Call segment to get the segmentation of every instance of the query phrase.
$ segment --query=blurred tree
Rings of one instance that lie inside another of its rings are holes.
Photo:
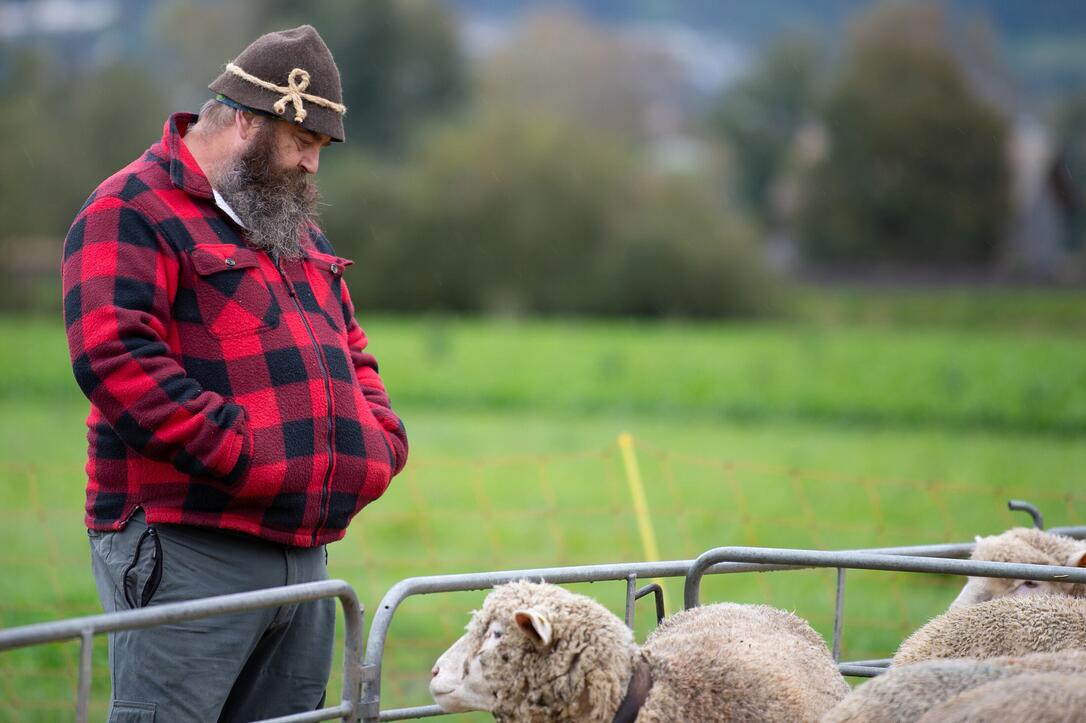
[[[0,113],[0,135],[8,140],[0,170],[0,308],[26,310],[49,310],[59,307],[59,261],[61,240],[86,197],[105,176],[132,160],[159,135],[163,120],[161,96],[149,78],[138,67],[112,64],[76,73],[55,63],[48,54],[0,48],[0,93],[5,99],[4,113]]]
[[[1060,187],[1067,195],[1065,202],[1070,214],[1067,245],[1071,250],[1078,251],[1081,257],[1086,250],[1086,90],[1066,99],[1056,112],[1055,131],[1055,145],[1064,164],[1058,168]],[[1080,258],[1080,265],[1085,260]]]
[[[551,9],[530,13],[501,47],[482,62],[480,74],[480,102],[554,114],[596,132],[641,140],[680,131],[688,94],[675,60],[657,44],[628,33],[615,32],[598,25],[568,9]]]
[[[348,141],[377,150],[402,150],[405,142],[419,122],[460,107],[468,91],[468,68],[459,42],[457,22],[444,3],[427,0],[329,0],[304,6],[284,0],[249,0],[256,4],[256,13],[263,18],[263,32],[308,23],[316,27],[332,51],[341,73],[348,112],[344,118]]]
[[[54,144],[62,127],[60,120],[68,106],[59,90],[58,73],[51,67],[46,56],[29,50],[17,50],[0,44],[3,59],[0,63],[0,93],[5,99],[4,113],[0,113],[0,134],[5,140],[4,162],[0,166],[0,238],[22,238],[42,234],[59,226],[58,214],[63,205],[56,193],[43,194],[42,189],[54,189],[49,176],[63,171],[63,155]],[[58,180],[63,184],[63,175]]]
[[[824,66],[821,48],[812,37],[805,35],[789,35],[776,42],[765,54],[749,75],[730,87],[716,102],[710,113],[708,125],[726,141],[737,166],[738,189],[744,201],[763,222],[768,222],[772,214],[769,190],[774,179],[781,172],[795,136],[801,125],[811,114],[814,108],[820,68]]]
[[[806,256],[814,261],[839,263],[974,264],[993,261],[1009,214],[1009,174],[1006,154],[1007,127],[1002,116],[974,96],[945,47],[948,35],[946,18],[937,5],[904,3],[877,7],[855,25],[841,74],[829,94],[823,115],[829,151],[807,176],[799,220]]]
[[[230,3],[184,0],[163,0],[153,16],[149,33],[153,39],[153,52],[145,58],[146,64],[169,92],[170,110],[196,111],[211,94],[207,86],[245,46],[274,23],[271,10],[265,6],[268,0],[234,0]]]
[[[79,74],[52,65],[48,59],[31,52],[16,52],[3,65],[10,70],[0,76],[0,92],[6,100],[4,113],[0,114],[0,133],[11,141],[5,163],[0,166],[0,238],[62,237],[86,197],[103,178],[134,158],[159,136],[164,119],[161,96],[149,78],[139,68],[118,64],[105,65]]]
[[[721,315],[763,313],[774,308],[776,284],[761,263],[751,226],[736,216],[727,217],[697,179],[659,175],[639,166],[623,144],[539,112],[491,111],[473,122],[458,124],[427,136],[400,170],[363,163],[357,158],[334,165],[324,185],[329,206],[324,225],[341,253],[358,256],[358,298],[368,307],[416,311],[434,309],[521,314],[564,314]]]

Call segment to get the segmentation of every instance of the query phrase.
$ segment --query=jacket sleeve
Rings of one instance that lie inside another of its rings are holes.
[[[399,473],[406,464],[408,453],[408,442],[405,428],[401,420],[393,411],[384,385],[378,374],[378,365],[374,356],[365,351],[368,341],[364,332],[355,319],[355,310],[345,283],[341,287],[341,297],[353,369],[369,407],[375,418],[382,428],[393,455],[392,466],[392,475]]]
[[[170,354],[167,339],[172,300],[176,293],[179,268],[177,252],[155,231],[144,214],[120,198],[106,196],[91,199],[75,220],[65,240],[62,274],[66,331],[73,368],[78,385],[128,447],[149,458],[172,463],[181,472],[234,482],[245,472],[251,457],[252,440],[244,409],[213,392],[205,391]]]

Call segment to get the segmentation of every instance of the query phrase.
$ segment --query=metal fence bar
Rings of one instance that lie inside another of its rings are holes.
[[[636,597],[636,590],[637,576],[634,574],[629,574],[626,579],[625,625],[632,630],[634,626],[634,613]]]
[[[656,621],[657,625],[664,619],[666,613],[664,596],[662,587],[657,583],[652,583],[635,592],[635,600],[653,593],[655,604]]]
[[[435,705],[412,707],[397,709],[381,712],[379,716],[379,721],[393,721],[441,716],[446,714],[439,706]]]
[[[496,585],[523,579],[531,579],[555,583],[569,583],[625,580],[631,575],[638,577],[687,577],[697,560],[670,561],[564,567],[417,577],[401,580],[388,590],[376,610],[370,628],[363,665],[369,672],[364,679],[360,709],[363,723],[442,715],[437,705],[379,711],[381,668],[385,644],[392,616],[405,598],[416,595],[488,589]],[[968,557],[974,548],[974,542],[861,549],[836,554],[855,554],[866,553],[889,556],[945,559]],[[701,575],[800,569],[815,567],[853,567],[847,564],[813,565],[802,562],[786,564],[746,561],[721,561],[712,563],[701,571]],[[861,661],[872,665],[845,663],[838,665],[845,675],[870,676],[884,672],[885,661]],[[1052,528],[1049,532],[1081,539],[1086,538],[1086,526]],[[1033,579],[1050,579],[1013,574],[1001,576]],[[1008,563],[972,563],[1002,567]],[[1031,571],[1046,566],[1028,565]],[[1086,570],[1075,568],[1076,574],[1086,574]],[[1048,571],[1070,569],[1047,567]],[[955,574],[974,574],[966,570]]]
[[[376,609],[370,627],[364,661],[364,665],[374,671],[364,680],[361,710],[363,723],[376,723],[381,720],[399,720],[406,709],[395,709],[379,713],[381,663],[388,631],[392,617],[399,605],[408,597],[416,595],[488,589],[496,585],[525,579],[559,583],[565,583],[626,580],[632,574],[638,577],[680,577],[685,575],[693,560],[679,561],[647,562],[530,569],[407,578],[396,583],[388,590]]]
[[[835,601],[835,607],[833,633],[832,655],[835,663],[840,663],[841,634],[843,618],[843,601],[845,585],[845,568],[838,568]]]
[[[86,629],[81,632],[80,664],[76,711],[76,720],[82,723],[88,719],[88,713],[92,672],[93,630]]]
[[[966,542],[964,543],[952,543],[874,548],[865,548],[838,552],[845,552],[883,554],[899,556],[914,556],[945,559],[970,557],[976,542]],[[721,574],[745,572],[762,572],[778,570],[788,570],[803,569],[810,566],[796,565],[738,562],[718,562],[706,570],[706,574]],[[1079,539],[1086,539],[1086,525],[1069,527],[1051,528],[1049,532]]]
[[[888,667],[891,659],[887,658],[881,658],[879,659],[874,659],[849,661],[849,664],[854,665],[868,667],[876,667],[884,669]]]
[[[339,718],[346,720],[356,720],[354,704],[342,703],[339,706],[319,709],[319,710],[295,714],[259,721],[256,723],[313,723]]]
[[[878,666],[862,666],[855,663],[842,663],[838,665],[839,672],[844,676],[857,677],[876,677],[886,672],[886,668]]]
[[[282,718],[276,721],[298,723],[332,718],[355,719],[362,686],[361,669],[357,662],[362,651],[363,635],[362,609],[354,589],[342,579],[321,581],[246,592],[125,611],[22,626],[0,631],[0,651],[27,646],[79,638],[83,639],[77,718],[80,723],[85,722],[90,679],[89,671],[84,675],[85,666],[89,666],[89,638],[96,634],[146,628],[167,623],[182,622],[200,618],[335,597],[340,600],[344,609],[345,627],[344,674],[342,700],[339,706]]]
[[[683,601],[687,609],[699,605],[700,582],[703,575],[714,570],[720,562],[736,562],[750,564],[764,564],[775,567],[782,565],[817,568],[829,567],[914,572],[1082,583],[1086,583],[1086,568],[949,559],[857,551],[843,551],[839,552],[757,547],[721,547],[704,552],[695,562],[686,578]]]
[[[495,585],[522,579],[536,579],[553,583],[593,582],[625,579],[630,589],[638,577],[685,577],[685,607],[697,605],[703,575],[827,567],[838,567],[838,592],[835,615],[834,652],[838,656],[845,569],[866,569],[1077,582],[1086,582],[1086,570],[1079,568],[956,560],[970,555],[975,543],[952,543],[831,552],[769,548],[724,547],[707,551],[695,560],[608,564],[408,578],[391,587],[377,608],[362,658],[363,629],[362,610],[352,586],[341,580],[329,580],[139,609],[0,630],[0,650],[78,638],[82,641],[77,719],[85,722],[90,683],[90,641],[93,635],[337,596],[344,607],[346,630],[342,702],[339,706],[273,719],[264,723],[304,723],[338,717],[367,723],[442,715],[439,706],[426,706],[380,711],[380,674],[385,643],[392,616],[402,601],[412,595],[488,589]],[[838,664],[844,675],[871,676],[885,671],[886,659]],[[1086,526],[1053,528],[1050,532],[1086,539]]]

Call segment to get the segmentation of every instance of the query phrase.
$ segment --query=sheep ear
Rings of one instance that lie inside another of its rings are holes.
[[[548,619],[535,610],[520,610],[513,615],[517,626],[540,647],[547,648],[552,640],[552,628]]]
[[[1086,551],[1080,551],[1072,554],[1067,561],[1066,566],[1073,567],[1086,567]]]

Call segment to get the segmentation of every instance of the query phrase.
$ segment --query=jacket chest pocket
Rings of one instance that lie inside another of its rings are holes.
[[[217,338],[229,338],[248,334],[278,326],[280,313],[279,306],[272,294],[256,253],[249,249],[229,244],[206,244],[194,247],[189,253],[194,271],[194,293],[204,327]]]
[[[313,312],[323,317],[333,331],[343,334],[346,324],[341,296],[344,270],[354,262],[340,257],[313,251],[308,251],[305,261],[310,298],[304,301],[307,311]]]

